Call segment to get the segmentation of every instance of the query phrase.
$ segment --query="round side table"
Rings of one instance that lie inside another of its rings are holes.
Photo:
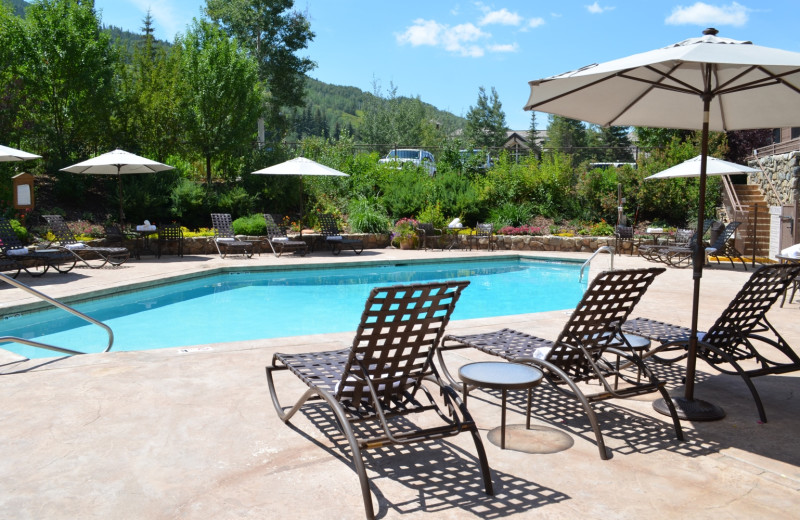
[[[505,449],[506,401],[508,390],[523,389],[527,391],[526,428],[530,428],[530,417],[532,389],[542,381],[543,375],[542,371],[529,365],[507,362],[488,361],[471,363],[462,366],[459,370],[459,377],[463,383],[463,398],[465,407],[470,386],[501,390],[502,395],[501,414],[501,449]]]

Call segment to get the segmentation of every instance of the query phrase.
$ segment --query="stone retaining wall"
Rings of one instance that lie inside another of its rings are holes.
[[[758,173],[748,174],[748,184],[758,185],[767,200],[769,206],[780,206],[794,203],[800,199],[800,152],[794,151],[789,153],[764,157],[757,161],[750,161],[749,166],[762,169],[765,175]],[[767,179],[771,182],[775,189],[785,198],[782,202],[778,200]],[[784,200],[788,196],[790,200]]]
[[[550,236],[498,236],[493,237],[498,250],[517,251],[539,251],[594,252],[600,247],[607,245],[614,247],[614,237],[572,237]],[[211,237],[192,237],[184,239],[184,255],[205,255],[218,253]],[[347,238],[359,238],[363,240],[365,249],[381,249],[389,247],[389,235],[373,234],[352,234],[343,236]],[[324,247],[321,243],[321,235],[303,235],[302,239],[310,245],[317,240],[317,250]],[[627,254],[636,253],[635,243],[623,242],[621,254]],[[470,248],[469,235],[458,235],[458,246],[464,248]],[[488,244],[488,238],[481,238],[476,246],[474,242],[470,245],[479,249],[486,249]],[[248,237],[244,236],[240,239],[256,242],[263,242],[266,237]],[[132,250],[136,247],[134,241],[126,241],[125,246]],[[104,241],[100,239],[92,242],[93,245],[102,245]],[[269,246],[265,244],[261,248],[261,252],[269,251]],[[164,254],[175,254],[170,250]]]

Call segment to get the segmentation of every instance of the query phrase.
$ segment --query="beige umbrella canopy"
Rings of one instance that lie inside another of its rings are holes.
[[[174,169],[173,167],[118,149],[62,169],[61,171],[80,174],[116,175],[118,182],[119,214],[120,223],[124,222],[124,216],[122,202],[122,188],[121,175],[128,174],[154,173]]]
[[[28,160],[37,159],[41,158],[41,156],[30,153],[12,148],[6,146],[0,145],[0,162],[21,161]]]
[[[342,176],[347,177],[347,174],[303,157],[298,157],[263,169],[252,172],[253,174],[266,175],[285,175],[300,176],[300,216],[302,221],[303,213],[303,193],[302,176]]]
[[[701,172],[702,156],[698,156],[645,178],[645,180],[684,177],[699,177]],[[754,173],[759,172],[759,169],[753,168],[735,163],[712,157],[708,157],[706,163],[706,175],[728,175]]]
[[[666,47],[599,64],[594,64],[556,76],[530,82],[531,92],[525,109],[552,113],[605,126],[640,126],[702,130],[697,246],[694,261],[694,291],[692,305],[691,335],[687,365],[685,396],[673,400],[681,416],[692,420],[710,420],[725,417],[722,409],[710,403],[694,399],[694,378],[696,366],[697,330],[700,288],[703,267],[702,226],[705,203],[709,130],[719,131],[795,126],[800,119],[800,54],[754,45],[750,42],[718,37],[716,29],[706,29],[702,37],[688,39]],[[663,413],[668,412],[665,403],[655,403],[654,408]]]

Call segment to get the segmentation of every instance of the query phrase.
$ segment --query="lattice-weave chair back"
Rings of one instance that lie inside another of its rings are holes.
[[[76,238],[61,215],[42,215],[46,220],[51,231],[55,237],[57,242],[61,243],[63,245],[79,243]]]
[[[212,227],[214,228],[216,236],[220,238],[234,238],[234,235],[232,227],[232,218],[230,214],[226,213],[211,213],[212,223]]]
[[[413,386],[412,393],[418,388],[424,376],[431,373],[433,354],[440,340],[462,290],[468,285],[470,281],[451,281],[447,282],[403,285],[374,288],[367,301],[353,344],[343,377],[344,384],[339,386],[336,397],[356,403],[369,398],[369,391],[363,376],[365,369],[384,406],[399,398]]]
[[[590,362],[598,359],[608,346],[615,345],[619,346],[618,333],[634,307],[658,274],[664,272],[666,268],[650,268],[602,272],[592,282],[566,324],[546,359],[563,369],[574,378],[579,379],[593,371]]]
[[[744,337],[751,333],[758,327],[763,325],[762,321],[770,308],[784,292],[800,272],[800,263],[765,265],[755,271],[706,334],[703,341],[719,348],[735,359],[740,359],[752,357],[751,353],[738,349]]]

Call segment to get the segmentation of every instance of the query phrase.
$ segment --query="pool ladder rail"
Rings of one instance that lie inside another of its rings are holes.
[[[614,269],[614,248],[610,246],[603,246],[599,248],[585,261],[580,270],[579,282],[581,282],[584,274],[584,270],[590,263],[595,256],[602,252],[607,252],[611,255],[610,266],[610,270],[613,271]]]
[[[108,343],[106,347],[102,352],[108,352],[112,347],[114,338],[112,329],[103,323],[92,318],[63,303],[48,296],[34,289],[27,285],[0,272],[0,279],[34,296],[74,315],[86,321],[103,328],[108,334]],[[87,352],[83,352],[47,344],[23,338],[8,336],[0,336],[0,343],[9,342],[14,342],[71,355],[85,354]]]

